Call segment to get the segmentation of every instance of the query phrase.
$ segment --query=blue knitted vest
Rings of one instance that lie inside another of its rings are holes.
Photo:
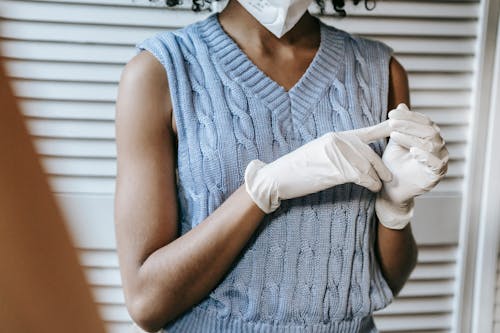
[[[374,125],[386,119],[389,69],[392,49],[383,43],[355,36],[321,22],[321,43],[316,55],[300,80],[288,91],[270,78],[254,64],[222,28],[216,12],[204,19],[173,31],[162,31],[136,44],[136,51],[149,50],[166,69],[178,134],[177,179],[181,234],[186,233],[218,208],[244,181],[245,168],[252,159],[259,159],[267,163],[330,131],[342,131]],[[229,272],[210,294],[198,304],[165,327],[165,332],[218,332],[376,332],[371,312],[386,307],[394,297],[382,275],[374,254],[374,243],[376,227],[374,216],[374,193],[363,187],[350,183],[298,198],[283,200],[278,210],[265,216],[260,226],[235,260]],[[371,145],[380,156],[386,144],[381,140]]]

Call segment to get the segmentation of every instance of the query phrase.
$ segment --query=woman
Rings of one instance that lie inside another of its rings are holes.
[[[388,112],[400,103],[410,104],[405,69],[392,57],[392,50],[382,43],[353,36],[319,21],[306,11],[311,1],[268,2],[230,0],[222,12],[172,32],[160,32],[137,45],[138,54],[127,64],[121,76],[116,108],[116,133],[118,157],[115,210],[116,238],[126,305],[134,321],[146,331],[191,332],[377,332],[371,313],[388,305],[402,287],[416,263],[417,251],[409,223],[413,210],[413,197],[435,186],[445,172],[447,159],[439,130],[427,117],[399,108],[391,113],[391,139],[387,148],[379,132]],[[422,176],[417,186],[408,182],[408,172]],[[277,10],[285,13],[283,22],[269,19]],[[366,134],[376,131],[376,142],[370,146]]]

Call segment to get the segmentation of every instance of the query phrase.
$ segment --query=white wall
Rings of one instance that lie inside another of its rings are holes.
[[[191,13],[189,1],[178,9],[161,9],[161,1],[151,3],[146,0],[1,0],[0,14],[3,18],[0,26],[1,46],[16,93],[20,97],[24,115],[43,161],[53,189],[66,215],[85,270],[101,312],[111,331],[121,332],[130,320],[123,302],[113,229],[113,199],[116,151],[114,141],[114,104],[119,76],[124,65],[134,53],[134,44],[158,31],[175,29],[205,17],[210,13]],[[460,218],[468,145],[475,144],[469,140],[470,122],[476,110],[472,103],[474,92],[480,12],[480,3],[475,1],[396,1],[377,1],[376,11],[367,12],[362,4],[356,7],[348,3],[348,17],[343,19],[333,16],[330,5],[322,21],[348,31],[384,41],[394,48],[397,56],[409,73],[413,109],[431,116],[441,127],[451,154],[451,160],[448,175],[433,192],[418,199],[416,217],[412,224],[419,244],[420,254],[418,267],[394,304],[376,314],[377,325],[384,331],[399,332],[449,332],[452,328],[458,275],[457,255],[461,249],[459,243]],[[311,11],[317,14],[317,8],[313,4]]]

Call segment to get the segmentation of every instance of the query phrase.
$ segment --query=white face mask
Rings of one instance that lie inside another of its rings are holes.
[[[293,27],[307,10],[307,9],[313,0],[238,0],[241,5],[264,26],[279,38],[280,38]]]

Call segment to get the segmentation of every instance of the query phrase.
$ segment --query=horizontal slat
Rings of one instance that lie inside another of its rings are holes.
[[[147,26],[134,26],[134,22],[129,17],[123,16],[126,21],[123,26],[103,25],[96,25],[77,23],[68,24],[52,22],[19,21],[5,20],[1,22],[0,27],[5,38],[47,41],[81,42],[92,43],[102,43],[114,45],[123,45],[136,43],[162,30],[170,31],[182,27],[176,18],[172,19],[167,17],[158,21],[157,25]],[[404,35],[418,37],[441,37],[445,36],[474,38],[476,34],[476,22],[423,20],[364,18],[348,18],[340,20],[330,17],[321,18],[325,23],[350,32],[363,35],[374,34],[378,36],[385,36]],[[194,22],[205,17],[200,15],[189,21]],[[152,20],[147,16],[147,23],[151,25]],[[175,24],[165,25],[165,22],[175,22]]]
[[[448,329],[434,329],[430,330],[426,329],[425,330],[420,332],[425,333],[449,333],[452,332]],[[413,330],[392,330],[389,332],[394,333],[415,333],[415,331]],[[382,330],[381,333],[385,333],[387,331]]]
[[[97,5],[97,8],[107,5],[111,5],[117,8],[117,6],[130,7],[145,7],[149,8],[153,7],[158,8],[165,8],[165,1],[137,0],[132,1],[128,0],[31,0],[38,2],[51,2],[69,4],[67,3],[84,4],[88,4]],[[173,7],[168,7],[169,10],[183,11],[187,10],[191,10],[192,0],[184,0],[182,3]],[[221,1],[228,1],[226,0],[218,0]]]
[[[377,326],[380,330],[389,331],[408,329],[417,330],[440,329],[448,329],[451,325],[451,314],[415,314],[393,315],[386,316],[380,313],[375,313],[375,321]],[[118,322],[128,322],[131,320],[125,305],[99,305],[99,311],[102,318],[107,321]]]
[[[120,322],[130,322],[131,319],[129,314],[125,306],[123,305],[100,305],[99,307],[98,305],[99,312],[101,316],[105,321]]]
[[[96,83],[74,82],[41,81],[21,80],[12,80],[15,93],[18,97],[27,98],[40,99],[44,100],[51,99],[67,101],[75,100],[80,101],[105,102],[114,102],[116,98],[117,94],[118,85],[114,83]],[[413,108],[448,108],[457,107],[462,109],[469,106],[471,102],[471,91],[454,91],[418,90],[416,91],[411,91],[411,99]]]
[[[71,101],[72,100],[100,102],[113,102],[116,98],[118,86],[116,84],[94,83],[59,82],[39,81],[33,81],[13,80],[11,82],[15,91],[16,96],[24,98],[51,99]]]
[[[398,296],[401,297],[415,297],[438,296],[449,296],[454,294],[454,280],[422,280],[420,281],[408,281],[405,285],[401,291]]]
[[[69,177],[62,176],[53,176],[49,178],[49,183],[53,192],[55,193],[76,194],[89,194],[104,195],[113,194],[115,190],[115,179],[110,177],[110,178]]]
[[[444,38],[437,36],[418,37],[408,36],[385,36],[369,35],[371,39],[379,40],[386,43],[394,49],[395,54],[403,54],[436,55],[442,54],[457,55],[472,55],[475,53],[476,39],[471,37],[467,38],[462,38],[458,37],[452,38]]]
[[[115,177],[116,173],[116,163],[115,159],[103,158],[79,158],[57,157],[45,157],[41,159],[45,172],[50,175],[80,176],[101,177]],[[464,162],[460,160],[458,161],[450,161],[448,167],[447,177],[461,177],[464,173]]]
[[[390,332],[395,331],[408,330],[412,332],[441,329],[450,329],[451,325],[452,315],[446,313],[444,314],[434,314],[416,315],[384,316],[375,314],[375,323],[380,330]]]
[[[465,171],[465,162],[462,160],[454,161],[456,160],[450,160],[448,164],[448,169],[446,175],[446,177],[461,177],[464,175]]]
[[[463,177],[457,177],[455,178],[446,178],[440,181],[440,182],[432,191],[435,193],[461,193],[463,190]],[[459,215],[460,207],[453,207],[457,210],[457,214],[452,214],[455,215],[459,218],[460,214]],[[459,222],[459,219],[455,220]],[[444,214],[439,214],[442,215]]]
[[[102,178],[62,176],[52,176],[48,179],[53,192],[58,193],[92,194],[101,195],[113,194],[115,190],[115,179],[112,177],[106,178]],[[434,193],[445,193],[458,194],[462,192],[463,188],[463,177],[456,177],[454,178],[445,178],[431,191]],[[457,210],[457,214],[453,213],[453,216],[459,215],[458,213],[460,209],[458,206],[453,208]],[[438,215],[445,215],[447,214],[441,213]],[[436,219],[432,219],[433,221],[437,221]]]
[[[107,178],[103,177],[96,178],[90,177],[58,176],[50,176],[49,181],[50,185],[54,193],[81,194],[87,194],[106,195],[113,194],[115,190],[115,179],[112,177]],[[452,178],[444,178],[432,191],[432,193],[439,194],[451,194],[456,195],[461,193],[463,189],[463,177],[456,177]],[[453,207],[457,210],[452,215],[459,218],[459,207]],[[449,217],[446,219],[452,221]],[[432,221],[437,220],[433,218]]]
[[[458,1],[451,2],[447,1],[424,1],[420,2],[398,1],[378,1],[373,10],[366,10],[362,4],[357,6],[350,2],[346,2],[345,9],[349,17],[369,16],[384,17],[405,17],[409,18],[416,17],[436,18],[443,19],[456,18],[473,19],[479,17],[479,5],[473,2],[461,3]],[[334,10],[331,2],[325,1],[325,14],[337,14]],[[319,7],[314,2],[309,11],[314,14],[318,11]]]
[[[120,287],[98,287],[94,286],[92,289],[92,292],[95,302],[99,304],[125,304],[123,289]]]
[[[39,138],[34,141],[37,153],[46,156],[71,157],[100,158],[116,158],[116,143],[112,140],[92,140],[70,139],[65,139]]]
[[[128,322],[126,323],[106,322],[106,329],[107,333],[130,333],[135,332],[132,330],[136,328],[131,326],[132,324]]]
[[[116,161],[113,159],[102,159],[88,158],[84,159],[78,158],[60,158],[46,157],[41,160],[45,171],[48,174],[79,176],[104,177],[114,177],[116,173]]]
[[[25,98],[40,100],[24,103],[32,103],[24,114],[37,116],[36,105],[40,102],[40,116],[58,118],[63,115],[65,106],[70,110],[73,100],[77,100],[75,110],[66,112],[70,119],[74,111],[76,118],[101,119],[109,119],[114,110],[114,100],[117,93],[117,87],[113,84],[67,83],[24,81],[16,81],[14,85],[17,96]],[[463,108],[470,102],[470,92],[458,92],[414,91],[411,95],[413,109],[426,113],[437,123],[442,127],[446,141],[465,141],[466,138],[460,128],[466,128],[466,126],[450,126],[447,130],[445,125],[467,124],[467,120],[470,116],[468,110]],[[57,126],[55,119],[52,124],[47,120],[31,120],[33,130],[43,132],[44,128],[36,129],[41,126]],[[458,108],[457,113],[450,117],[451,113],[446,112],[454,106]],[[70,120],[61,120],[61,124],[71,126]],[[104,137],[97,133],[95,138],[112,138],[108,135]],[[93,109],[86,115],[85,106]],[[77,125],[85,126],[84,121]],[[47,128],[48,133],[53,129]],[[75,133],[72,137],[79,137]],[[92,137],[88,133],[85,137]],[[104,115],[98,114],[105,111]],[[100,126],[98,122],[94,124]],[[51,105],[55,108],[50,109]]]
[[[20,100],[20,105],[22,113],[26,116],[36,118],[49,118],[67,120],[71,119],[78,120],[97,120],[114,121],[115,115],[115,102],[89,102],[67,101],[45,100],[38,100],[34,99],[26,100]]]
[[[397,297],[387,308],[377,311],[376,314],[389,315],[396,315],[416,313],[419,314],[437,312],[441,313],[446,312],[451,312],[453,309],[453,297],[449,296],[426,296],[428,297],[405,298]],[[122,305],[125,303],[122,287],[97,287],[93,286],[92,291],[94,299],[97,304],[116,305]]]
[[[8,60],[6,64],[9,76],[13,78],[58,81],[67,81],[109,83],[118,84],[124,65],[104,64],[75,63],[53,62]]]
[[[446,146],[449,152],[450,158],[453,159],[459,160],[460,159],[465,159],[466,150],[467,148],[467,144],[462,142],[458,143],[446,142]]]
[[[369,34],[394,36],[395,35],[418,36],[439,36],[462,37],[472,37],[476,36],[476,29],[477,23],[473,20],[468,21],[456,20],[409,19],[403,18],[398,19],[390,18],[382,18],[376,17],[372,18],[348,17],[340,20],[334,17],[328,16],[320,19],[327,24],[354,34],[370,35]]]
[[[57,3],[45,2],[23,2],[8,0],[4,0],[0,8],[4,17],[12,19],[41,20],[87,23],[95,24],[105,22],[112,24],[120,24],[147,25],[170,19],[170,23],[174,20],[183,27],[201,14],[187,10],[181,15],[176,15],[176,11],[168,10],[159,10],[155,8],[139,7],[124,7],[120,8],[115,6],[97,6],[76,3],[63,6]],[[455,19],[475,19],[479,16],[478,4],[426,3],[422,6],[411,3],[390,1],[377,5],[373,11],[367,11],[361,6],[348,5],[345,9],[349,11],[349,17],[354,17],[358,19],[365,17],[390,18],[424,18]],[[312,14],[319,14],[319,6],[313,3],[310,7]],[[329,2],[325,9],[326,14],[336,14]],[[117,9],[125,15],[116,15]]]
[[[429,117],[435,122],[441,125],[465,125],[469,123],[470,119],[470,113],[471,113],[469,109],[451,108],[430,108],[426,107],[416,108],[412,107],[412,110],[425,114]]]
[[[414,55],[400,55],[396,57],[406,70],[410,72],[471,72],[474,67],[474,58],[471,56],[456,56],[454,55],[446,56],[428,55],[430,56]]]
[[[26,60],[52,61],[71,62],[95,63],[118,64],[124,64],[136,53],[132,46],[106,45],[92,45],[67,43],[28,41],[6,40],[0,43],[3,56],[13,59]]]
[[[113,64],[73,63],[65,63],[17,60],[10,60],[7,65],[9,75],[14,78],[34,79],[41,80],[80,81],[105,82],[118,82],[120,75],[125,63],[119,65]],[[406,56],[398,56],[397,58],[405,68],[409,72],[417,73],[422,72],[451,72],[440,76],[445,78],[449,75],[454,76],[464,75],[459,73],[471,71],[473,64],[472,58],[468,58],[452,56],[445,57],[439,56],[428,57]],[[452,85],[448,88],[437,82],[434,86],[429,82],[426,86],[430,88],[457,89]],[[89,73],[86,71],[98,71],[100,70],[104,71],[101,73]],[[455,85],[462,83],[459,80]],[[423,89],[422,84],[419,89]]]
[[[102,121],[74,120],[36,119],[28,119],[27,122],[30,134],[38,137],[49,138],[80,139],[114,139],[115,131],[115,127],[114,122]],[[467,125],[444,125],[440,124],[441,129],[441,133],[446,142],[453,143],[457,143],[465,142],[467,137]]]
[[[53,119],[49,120],[43,119],[28,119],[27,123],[30,133],[35,136],[45,137],[76,138],[99,139],[114,139],[114,133],[115,129],[114,122],[106,121],[95,121],[81,120],[77,121],[71,120],[57,120]]]
[[[454,245],[424,246],[419,246],[419,250],[418,263],[420,268],[430,264],[446,264],[455,263],[457,258],[457,247]],[[101,250],[79,249],[78,253],[80,262],[82,266],[90,268],[119,268],[119,263],[116,250]]]
[[[189,10],[183,11],[181,16],[177,11],[167,10],[159,10],[156,8],[143,8],[139,7],[131,8],[117,8],[114,6],[94,6],[82,4],[67,4],[63,6],[57,3],[45,2],[27,2],[21,1],[3,0],[0,4],[0,14],[4,19],[34,21],[55,22],[67,23],[65,22],[82,23],[95,25],[99,24],[135,26],[164,26],[167,24],[177,27],[182,27],[195,21],[199,20],[201,16],[207,16],[208,12],[197,13]],[[121,11],[124,15],[117,15],[117,10]]]
[[[85,269],[87,280],[92,286],[110,286],[112,287],[121,286],[121,280],[119,268],[97,267],[90,267]],[[406,291],[405,292],[401,291],[401,296],[413,296],[434,295],[431,290],[428,292],[421,288],[414,288],[413,290],[414,294],[411,294],[412,289],[412,285],[420,286],[423,282],[435,287],[439,285],[443,282],[453,284],[451,279],[445,280],[450,274],[449,272],[445,272],[448,266],[455,266],[453,265],[443,264],[444,268],[441,273],[439,272],[440,268],[436,267],[437,272],[433,272],[435,279],[415,279],[411,276],[407,286],[410,290],[410,292]],[[445,293],[439,293],[436,295],[449,295]],[[416,270],[420,269],[420,265],[416,265],[419,266]],[[440,274],[447,275],[442,277]]]
[[[113,64],[123,64],[129,61],[136,52],[132,45],[127,46],[117,45],[101,45],[66,43],[14,40],[5,40],[0,43],[3,56],[11,59],[24,60],[52,61]],[[414,70],[423,67],[422,61],[414,60],[416,54],[427,57],[430,55],[472,55],[474,51],[475,40],[469,39],[457,39],[453,40],[438,38],[413,38],[400,40],[396,38],[376,38],[385,42],[395,50],[395,55],[400,58],[407,54],[414,55],[405,64]],[[471,64],[467,62],[467,70],[471,69]],[[455,69],[456,66],[447,65]]]
[[[378,315],[390,315],[413,314],[436,313],[451,313],[453,310],[453,297],[448,296],[446,297],[430,297],[408,298],[397,298],[386,308],[376,312]]]
[[[412,91],[410,97],[412,106],[419,108],[438,108],[436,107],[449,108],[454,107],[461,108],[469,106],[471,102],[471,91],[424,91],[420,90],[418,91]]]
[[[419,264],[415,269],[410,276],[410,279],[415,280],[424,280],[447,279],[453,279],[456,274],[456,263],[437,263],[435,264]]]
[[[468,73],[426,73],[422,72],[416,73],[409,73],[408,78],[410,88],[414,90],[431,90],[435,89],[442,90],[461,90],[463,91],[470,90],[472,86],[472,74]]]
[[[116,161],[113,159],[83,158],[66,158],[46,157],[41,160],[46,174],[50,175],[67,176],[90,177],[115,177],[116,173]],[[447,177],[461,177],[464,172],[464,161],[450,161],[448,168]]]
[[[109,102],[75,101],[69,100],[65,101],[53,100],[41,100],[32,99],[21,101],[21,108],[23,113],[27,116],[43,118],[66,119],[114,120],[115,106],[113,101]],[[422,106],[416,106],[412,102],[412,109],[427,115],[438,124],[467,124],[470,117],[470,110],[465,108],[436,107]],[[431,100],[433,97],[433,93],[421,94],[421,100]],[[450,100],[453,97],[452,92],[448,92]],[[433,98],[438,98],[439,93],[435,93]],[[418,92],[414,92],[413,96],[417,97]]]
[[[121,286],[121,278],[119,270],[116,268],[86,268],[84,271],[88,283],[93,286],[102,286],[117,287]]]
[[[436,246],[420,246],[419,249],[418,261],[422,263],[449,263],[456,262],[457,258],[457,246],[441,245]]]
[[[32,135],[43,137],[79,138],[108,139],[114,139],[115,126],[113,121],[59,119],[45,119],[27,118],[27,124]],[[436,121],[440,127],[443,138],[448,142],[465,142],[467,138],[467,124],[450,125],[442,124]]]
[[[364,6],[356,6],[348,2],[344,8],[351,16],[368,16],[409,17],[426,17],[449,18],[474,18],[479,15],[478,8],[478,1],[455,1],[445,1],[425,2],[425,4],[411,4],[399,1],[386,1],[378,3],[374,10],[369,11],[365,10]],[[129,7],[159,7],[166,8],[164,2],[160,1],[136,0],[132,2],[125,0],[35,0],[38,2],[56,2],[99,5],[99,8],[104,5],[112,5],[115,9],[119,9],[119,6],[123,6],[123,10],[130,10]],[[187,0],[182,3],[184,4],[173,7],[167,7],[171,10],[190,10],[191,6],[191,1]],[[325,14],[333,14],[334,10],[329,2],[325,2]],[[310,12],[315,14],[320,8],[313,2],[309,8]],[[219,1],[222,8],[227,2],[227,1]]]
[[[79,256],[79,260],[81,265],[86,267],[93,268],[118,268],[119,264],[118,257],[116,251],[112,250],[81,250],[78,252]]]
[[[118,83],[121,72],[125,64],[109,64],[105,63],[101,64],[89,63],[67,62],[50,62],[29,60],[8,60],[6,63],[9,76],[13,78],[58,81],[74,81],[83,82],[88,81],[95,82]],[[415,90],[457,90],[466,91],[471,89],[472,77],[470,73],[438,73],[421,71],[421,72],[409,72],[409,81],[410,89]]]
[[[83,139],[37,138],[34,141],[36,149],[39,154],[44,156],[63,157],[104,158],[116,158],[116,143],[110,139],[93,139],[87,140]],[[463,143],[448,143],[447,147],[450,155],[450,159],[455,161],[464,160],[465,149],[466,145]],[[460,165],[461,170],[464,165]]]
[[[157,27],[152,27],[148,28],[142,27],[96,25],[76,24],[51,23],[41,22],[17,21],[0,20],[0,30],[4,38],[20,39],[25,40],[70,42],[83,43],[97,43],[113,45],[130,45],[147,38],[160,31]],[[174,28],[165,30],[174,30]]]

